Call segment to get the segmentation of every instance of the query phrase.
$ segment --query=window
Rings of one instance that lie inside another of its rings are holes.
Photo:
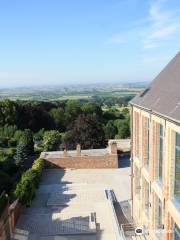
[[[139,114],[138,112],[134,112],[134,125],[135,123],[134,128],[134,134],[135,148],[134,147],[135,151],[135,155],[138,159],[139,157],[139,129],[140,131],[139,126]]]
[[[135,175],[135,194],[138,198],[139,200],[140,198],[140,192],[141,188],[140,183],[140,176],[141,178],[140,174],[140,170],[135,166],[135,173],[134,171]]]
[[[149,215],[149,184],[144,178],[144,207],[145,213],[148,217]]]
[[[180,238],[180,229],[175,223],[174,230],[174,240],[179,240]]]
[[[180,134],[176,133],[176,137],[175,152],[175,175],[174,190],[174,196],[179,202],[180,200]]]
[[[149,130],[150,126],[150,123],[149,118],[145,117],[143,117],[142,128],[143,126],[142,131],[142,141],[143,157],[143,162],[146,167],[150,166],[149,165],[149,161],[150,149],[150,128]]]
[[[157,173],[157,177],[160,182],[162,182],[162,178],[163,164],[163,125],[159,124],[158,126],[159,134],[159,138],[158,153],[158,157],[157,155],[158,159]]]
[[[150,121],[148,118],[148,121],[147,126],[148,124],[147,129],[148,127],[147,134],[147,153],[148,165],[149,165],[150,151]]]
[[[155,224],[156,234],[158,238],[158,239],[162,239],[162,227],[163,229],[162,220],[162,203],[160,199],[156,196],[155,199],[156,199],[155,208],[155,215],[156,213]]]

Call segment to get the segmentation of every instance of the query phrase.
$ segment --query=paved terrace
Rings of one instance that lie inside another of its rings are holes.
[[[112,210],[109,205],[104,190],[108,188],[113,189],[119,202],[125,201],[130,199],[130,167],[119,169],[67,169],[51,169],[45,171],[39,188],[35,198],[31,207],[26,209],[21,216],[17,224],[14,239],[31,240],[72,240],[116,240],[115,231],[113,221],[113,215]],[[92,223],[89,221],[91,213],[95,213],[96,217],[96,224]]]

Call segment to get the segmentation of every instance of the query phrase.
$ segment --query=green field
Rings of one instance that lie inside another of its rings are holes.
[[[92,99],[98,97],[102,97],[104,98],[113,97],[134,96],[142,90],[144,88],[136,87],[129,87],[115,84],[113,85],[96,85],[78,86],[80,85],[74,86],[62,86],[30,88],[26,88],[6,89],[0,89],[0,99],[9,98],[7,99],[14,100],[29,100],[48,101],[65,100],[70,99],[74,100],[79,99]]]

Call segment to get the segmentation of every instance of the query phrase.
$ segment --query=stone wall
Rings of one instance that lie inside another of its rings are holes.
[[[86,169],[107,168],[118,168],[118,158],[117,154],[106,154],[108,155],[98,156],[66,156],[58,158],[53,158],[49,157],[45,159],[47,161],[61,168],[67,168]]]

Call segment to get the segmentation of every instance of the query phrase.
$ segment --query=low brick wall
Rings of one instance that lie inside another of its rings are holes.
[[[118,158],[117,154],[106,154],[108,155],[98,156],[72,156],[56,157],[51,158],[50,156],[46,158],[43,158],[47,161],[61,168],[67,168],[84,169],[88,169],[107,168],[118,168]]]
[[[5,208],[3,213],[0,217],[0,240],[10,240],[12,237],[14,229],[18,219],[24,208],[24,206],[22,206],[16,199],[16,201],[11,204],[12,205],[7,204],[6,208]]]
[[[5,208],[3,213],[2,214],[0,218],[0,240],[4,240],[8,239],[7,240],[11,239],[11,234],[12,234],[10,221],[8,220],[10,220],[9,217],[9,204],[7,204],[6,208]]]

